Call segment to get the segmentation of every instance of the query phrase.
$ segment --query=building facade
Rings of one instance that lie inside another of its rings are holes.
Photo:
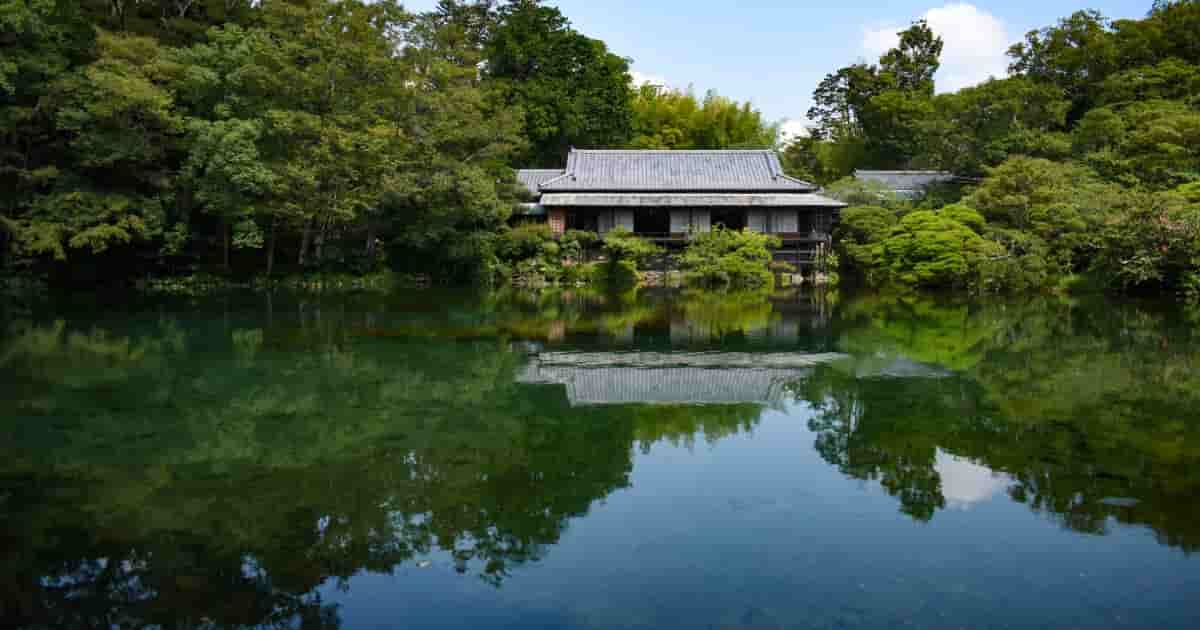
[[[525,207],[528,214],[543,215],[557,234],[573,229],[592,231],[602,234],[619,227],[668,247],[682,246],[693,233],[710,231],[714,226],[776,234],[783,243],[777,256],[804,264],[821,244],[829,244],[832,226],[844,204],[818,194],[818,186],[784,175],[777,154],[767,150],[676,151],[647,150],[571,150],[565,170],[520,170],[517,177],[530,193],[532,202]]]

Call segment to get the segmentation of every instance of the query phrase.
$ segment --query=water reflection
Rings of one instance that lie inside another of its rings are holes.
[[[806,419],[819,458],[848,477],[877,484],[918,522],[994,500],[1018,502],[1076,532],[1103,534],[1122,523],[1150,527],[1161,543],[1194,552],[1200,545],[1200,337],[1192,321],[1144,307],[1076,304],[1047,299],[1017,304],[955,304],[870,297],[839,301],[832,295],[565,294],[403,295],[386,300],[294,301],[132,309],[127,313],[30,315],[6,321],[0,355],[0,490],[0,617],[10,625],[89,627],[119,625],[339,625],[339,610],[318,595],[320,586],[349,580],[362,571],[389,572],[445,553],[457,570],[501,587],[514,571],[551,555],[569,526],[615,492],[629,487],[635,457],[657,443],[717,442],[752,431],[768,409]]]

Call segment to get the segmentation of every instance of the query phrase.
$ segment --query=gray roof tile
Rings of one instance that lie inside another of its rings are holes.
[[[654,150],[571,150],[565,174],[541,184],[541,192],[697,192],[712,191],[735,192],[813,192],[817,186],[784,175],[777,155],[771,150],[670,151]]]
[[[526,188],[532,195],[536,196],[540,194],[539,187],[544,183],[565,174],[562,169],[521,169],[516,171],[518,182]]]

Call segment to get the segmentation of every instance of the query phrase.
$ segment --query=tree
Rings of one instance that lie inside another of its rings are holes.
[[[933,33],[924,19],[914,23],[907,29],[899,33],[899,42],[896,48],[891,49],[880,58],[879,71],[881,77],[888,87],[903,92],[927,96],[932,96],[934,92],[934,77],[940,66],[940,57],[944,44],[943,39]]]
[[[640,87],[634,94],[633,107],[633,137],[630,147],[651,149],[695,149],[762,148],[774,145],[778,127],[766,121],[760,112],[747,103],[739,103],[710,90],[701,101],[692,91],[668,89],[646,84]]]
[[[936,96],[932,101],[933,113],[923,126],[931,164],[964,176],[980,176],[987,167],[998,165],[1011,155],[1017,154],[1061,160],[1071,153],[1064,134],[1069,104],[1060,88],[1024,77],[1013,77],[1006,79],[995,79],[951,93]]]
[[[391,262],[399,268],[428,273],[451,281],[488,277],[495,259],[494,240],[515,207],[518,191],[510,164],[529,146],[522,134],[521,114],[506,105],[504,88],[482,80],[476,68],[477,38],[460,36],[465,29],[445,2],[438,11],[421,16],[413,27],[412,44],[404,52],[417,80],[403,110],[396,112],[396,135],[405,140],[398,153],[395,169],[384,181],[387,191],[379,215],[379,224],[391,234],[387,244]]]
[[[486,77],[501,84],[508,104],[524,112],[526,136],[531,143],[522,160],[526,166],[561,166],[570,147],[623,147],[631,137],[633,95],[628,61],[610,52],[603,42],[589,38],[572,29],[569,22],[557,8],[542,6],[539,0],[514,0],[499,10],[499,22],[486,39],[484,72]]]
[[[1096,11],[1086,10],[1077,12],[1061,20],[1056,26],[1028,32],[1023,41],[1010,47],[1008,53],[1011,59],[1010,72],[1017,76],[1022,76],[1059,87],[1073,104],[1068,120],[1077,120],[1095,101],[1098,86],[1118,67],[1118,50],[1108,20]]]
[[[97,37],[98,60],[59,77],[47,95],[45,105],[53,113],[54,130],[64,141],[53,167],[44,171],[42,194],[33,199],[26,212],[8,221],[21,254],[46,255],[65,262],[69,250],[85,250],[95,255],[137,241],[146,241],[161,234],[169,178],[168,157],[183,129],[171,94],[165,85],[174,69],[154,39],[119,35],[101,31]]]
[[[1075,150],[1085,162],[1106,178],[1132,186],[1143,185],[1156,190],[1166,190],[1191,181],[1200,180],[1200,112],[1178,101],[1141,101],[1129,105],[1119,111],[1105,107],[1091,110],[1081,120],[1075,131]]]
[[[840,69],[824,78],[813,92],[813,104],[806,116],[816,124],[814,132],[821,139],[837,141],[843,138],[861,136],[864,132],[862,121],[870,100],[885,88],[878,75],[878,70],[875,66],[856,64]]]

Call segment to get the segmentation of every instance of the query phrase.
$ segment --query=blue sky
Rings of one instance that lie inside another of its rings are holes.
[[[558,6],[580,32],[604,40],[615,53],[631,58],[636,75],[682,88],[692,84],[699,93],[712,88],[731,98],[751,101],[771,119],[802,121],[815,86],[825,74],[860,59],[874,60],[894,42],[894,33],[924,16],[946,41],[938,89],[943,91],[968,85],[1006,71],[1005,49],[1031,29],[1042,27],[1081,8],[1094,8],[1111,18],[1140,18],[1147,12],[1152,0],[1092,0],[1087,3],[1057,0],[1028,0],[953,2],[926,0],[803,2],[776,0],[548,0],[548,4]],[[411,0],[405,3],[410,10],[425,10],[436,4],[436,0]]]

